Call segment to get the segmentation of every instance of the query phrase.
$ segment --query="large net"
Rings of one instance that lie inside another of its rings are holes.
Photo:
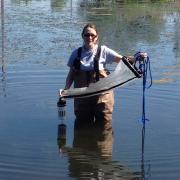
[[[114,71],[109,75],[105,78],[100,79],[100,80],[95,83],[91,83],[88,87],[78,88],[71,88],[67,90],[60,90],[61,96],[61,97],[66,98],[72,98],[77,97],[81,98],[85,97],[92,96],[102,93],[106,91],[126,84],[131,81],[141,77],[141,76],[138,72],[135,67],[130,64],[126,57],[123,57],[122,61],[119,62],[116,67]]]

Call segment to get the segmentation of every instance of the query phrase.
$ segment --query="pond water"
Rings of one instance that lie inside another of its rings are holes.
[[[0,108],[0,179],[6,180],[59,179],[166,179],[180,179],[180,109],[180,4],[179,0],[167,1],[152,1],[148,0],[134,1],[114,1],[76,0],[72,1],[54,0],[1,0],[1,36]],[[115,89],[115,105],[113,117],[113,133],[102,134],[89,130],[85,130],[81,132],[74,132],[73,100],[67,100],[66,115],[64,119],[59,118],[56,104],[58,99],[57,93],[58,89],[63,87],[68,70],[66,63],[72,50],[81,45],[81,29],[88,21],[96,24],[100,33],[100,42],[124,55],[131,55],[138,51],[145,51],[149,54],[153,79],[153,86],[146,91],[146,117],[150,120],[146,122],[145,136],[142,136],[142,129],[143,125],[141,121],[142,103],[142,83],[141,79],[130,85]]]

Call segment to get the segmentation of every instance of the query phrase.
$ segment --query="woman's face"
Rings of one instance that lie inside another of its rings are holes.
[[[98,35],[95,29],[88,27],[84,32],[83,36],[84,44],[86,48],[92,48],[97,44],[98,36]]]

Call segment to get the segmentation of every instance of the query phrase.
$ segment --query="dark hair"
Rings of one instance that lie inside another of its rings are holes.
[[[93,24],[88,23],[88,24],[85,25],[83,29],[81,36],[82,34],[82,38],[87,28],[91,28],[95,30],[98,36],[98,34],[99,34],[95,25]]]

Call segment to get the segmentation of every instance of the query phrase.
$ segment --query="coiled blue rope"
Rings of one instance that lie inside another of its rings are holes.
[[[145,109],[145,95],[146,89],[149,89],[152,85],[152,76],[150,62],[149,56],[145,57],[143,57],[141,52],[137,52],[134,56],[135,60],[135,64],[136,68],[140,71],[138,72],[141,73],[143,77],[143,92],[142,109],[142,122],[145,127],[145,122],[150,120],[146,118]],[[148,74],[150,79],[149,84],[148,83]],[[139,67],[137,67],[137,64],[139,64]]]

